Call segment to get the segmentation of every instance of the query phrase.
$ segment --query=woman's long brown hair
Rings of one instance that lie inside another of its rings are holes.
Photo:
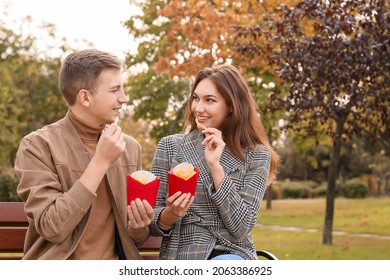
[[[198,72],[192,88],[189,101],[186,108],[185,127],[189,126],[191,131],[197,128],[195,120],[195,116],[191,109],[194,91],[201,80],[208,78],[213,81],[218,91],[226,101],[229,108],[232,112],[226,118],[220,129],[224,138],[225,143],[233,155],[239,159],[247,162],[247,160],[243,152],[243,148],[253,149],[259,144],[268,148],[271,155],[271,161],[270,172],[267,185],[271,184],[276,176],[279,164],[279,157],[269,143],[268,137],[262,123],[258,108],[251,93],[247,82],[238,69],[231,65],[225,64],[206,68]]]

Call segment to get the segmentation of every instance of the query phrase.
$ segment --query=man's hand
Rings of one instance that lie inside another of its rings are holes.
[[[80,182],[85,186],[92,192],[95,193],[100,183],[107,171],[110,165],[118,159],[121,155],[125,149],[126,145],[124,141],[124,137],[120,127],[113,123],[107,126],[102,132],[99,140],[97,145],[95,153],[91,160],[86,169],[80,178]]]
[[[116,161],[121,155],[125,149],[126,145],[124,141],[124,137],[122,131],[120,127],[114,123],[111,124],[106,126],[107,127],[103,130],[96,148],[95,156],[100,160],[105,162],[109,165]]]
[[[130,229],[135,230],[142,229],[148,226],[154,218],[154,213],[153,209],[149,203],[148,202],[148,201],[137,198],[133,202],[132,200],[130,204],[127,208],[128,216],[128,224]]]

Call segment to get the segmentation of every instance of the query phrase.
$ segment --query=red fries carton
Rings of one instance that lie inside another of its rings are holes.
[[[154,208],[156,201],[158,190],[160,183],[160,179],[150,172],[145,170],[139,170],[127,175],[127,195],[128,205],[133,200],[137,198],[144,199],[148,201],[150,205]]]
[[[179,191],[183,193],[190,193],[193,195],[195,195],[196,188],[199,174],[199,170],[189,163],[185,162],[179,164],[168,172],[168,184],[169,188],[168,195],[171,196],[175,193]]]

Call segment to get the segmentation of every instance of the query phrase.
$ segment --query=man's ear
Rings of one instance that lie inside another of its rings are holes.
[[[81,89],[78,93],[77,98],[80,104],[87,107],[90,105],[90,93],[89,91],[85,89]]]

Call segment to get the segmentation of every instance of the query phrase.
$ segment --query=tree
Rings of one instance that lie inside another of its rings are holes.
[[[262,87],[270,82],[276,83],[274,90],[280,90],[269,68],[264,56],[244,55],[231,51],[236,39],[231,37],[231,25],[236,24],[251,24],[256,15],[263,15],[265,10],[275,7],[278,2],[289,3],[294,0],[274,1],[265,1],[260,5],[258,0],[238,1],[217,1],[151,0],[138,2],[138,7],[141,12],[131,17],[125,24],[132,36],[139,41],[138,53],[127,55],[126,63],[135,72],[131,74],[128,84],[132,100],[135,105],[135,118],[142,118],[155,124],[151,134],[157,139],[165,135],[180,131],[182,127],[183,109],[186,103],[193,76],[204,67],[226,62],[231,62],[241,69],[249,80],[260,107],[265,109],[268,102],[268,94],[270,90]],[[276,122],[273,115],[269,114],[265,120],[269,120],[273,125],[265,125],[272,128]]]
[[[2,132],[0,136],[0,166],[13,166],[15,154],[19,145],[20,140],[23,136],[36,129],[44,125],[59,119],[66,112],[67,108],[58,87],[58,74],[60,66],[61,58],[57,57],[54,58],[48,55],[54,48],[58,49],[67,50],[67,46],[48,46],[49,48],[44,50],[36,47],[37,38],[28,33],[18,32],[6,27],[0,20],[0,125],[2,128]],[[48,24],[41,27],[48,35],[45,42],[49,42],[55,35],[54,25]],[[31,18],[27,17],[24,21],[22,26],[27,27],[31,22]]]
[[[373,140],[381,141],[388,153],[390,146],[390,97],[389,93],[390,81],[389,73],[390,65],[390,18],[388,2],[383,0],[362,1],[335,0],[331,1],[303,0],[291,7],[281,6],[273,12],[279,20],[276,25],[264,22],[256,26],[242,26],[237,28],[237,36],[249,35],[251,43],[236,46],[239,52],[262,52],[255,47],[258,40],[268,40],[274,51],[268,59],[275,67],[282,80],[290,84],[288,96],[271,95],[271,106],[278,108],[284,107],[287,112],[288,127],[308,135],[318,135],[324,131],[334,140],[328,176],[326,207],[323,236],[323,244],[332,244],[332,233],[334,210],[335,187],[342,143],[363,132],[370,134]],[[307,32],[309,26],[312,32]]]

